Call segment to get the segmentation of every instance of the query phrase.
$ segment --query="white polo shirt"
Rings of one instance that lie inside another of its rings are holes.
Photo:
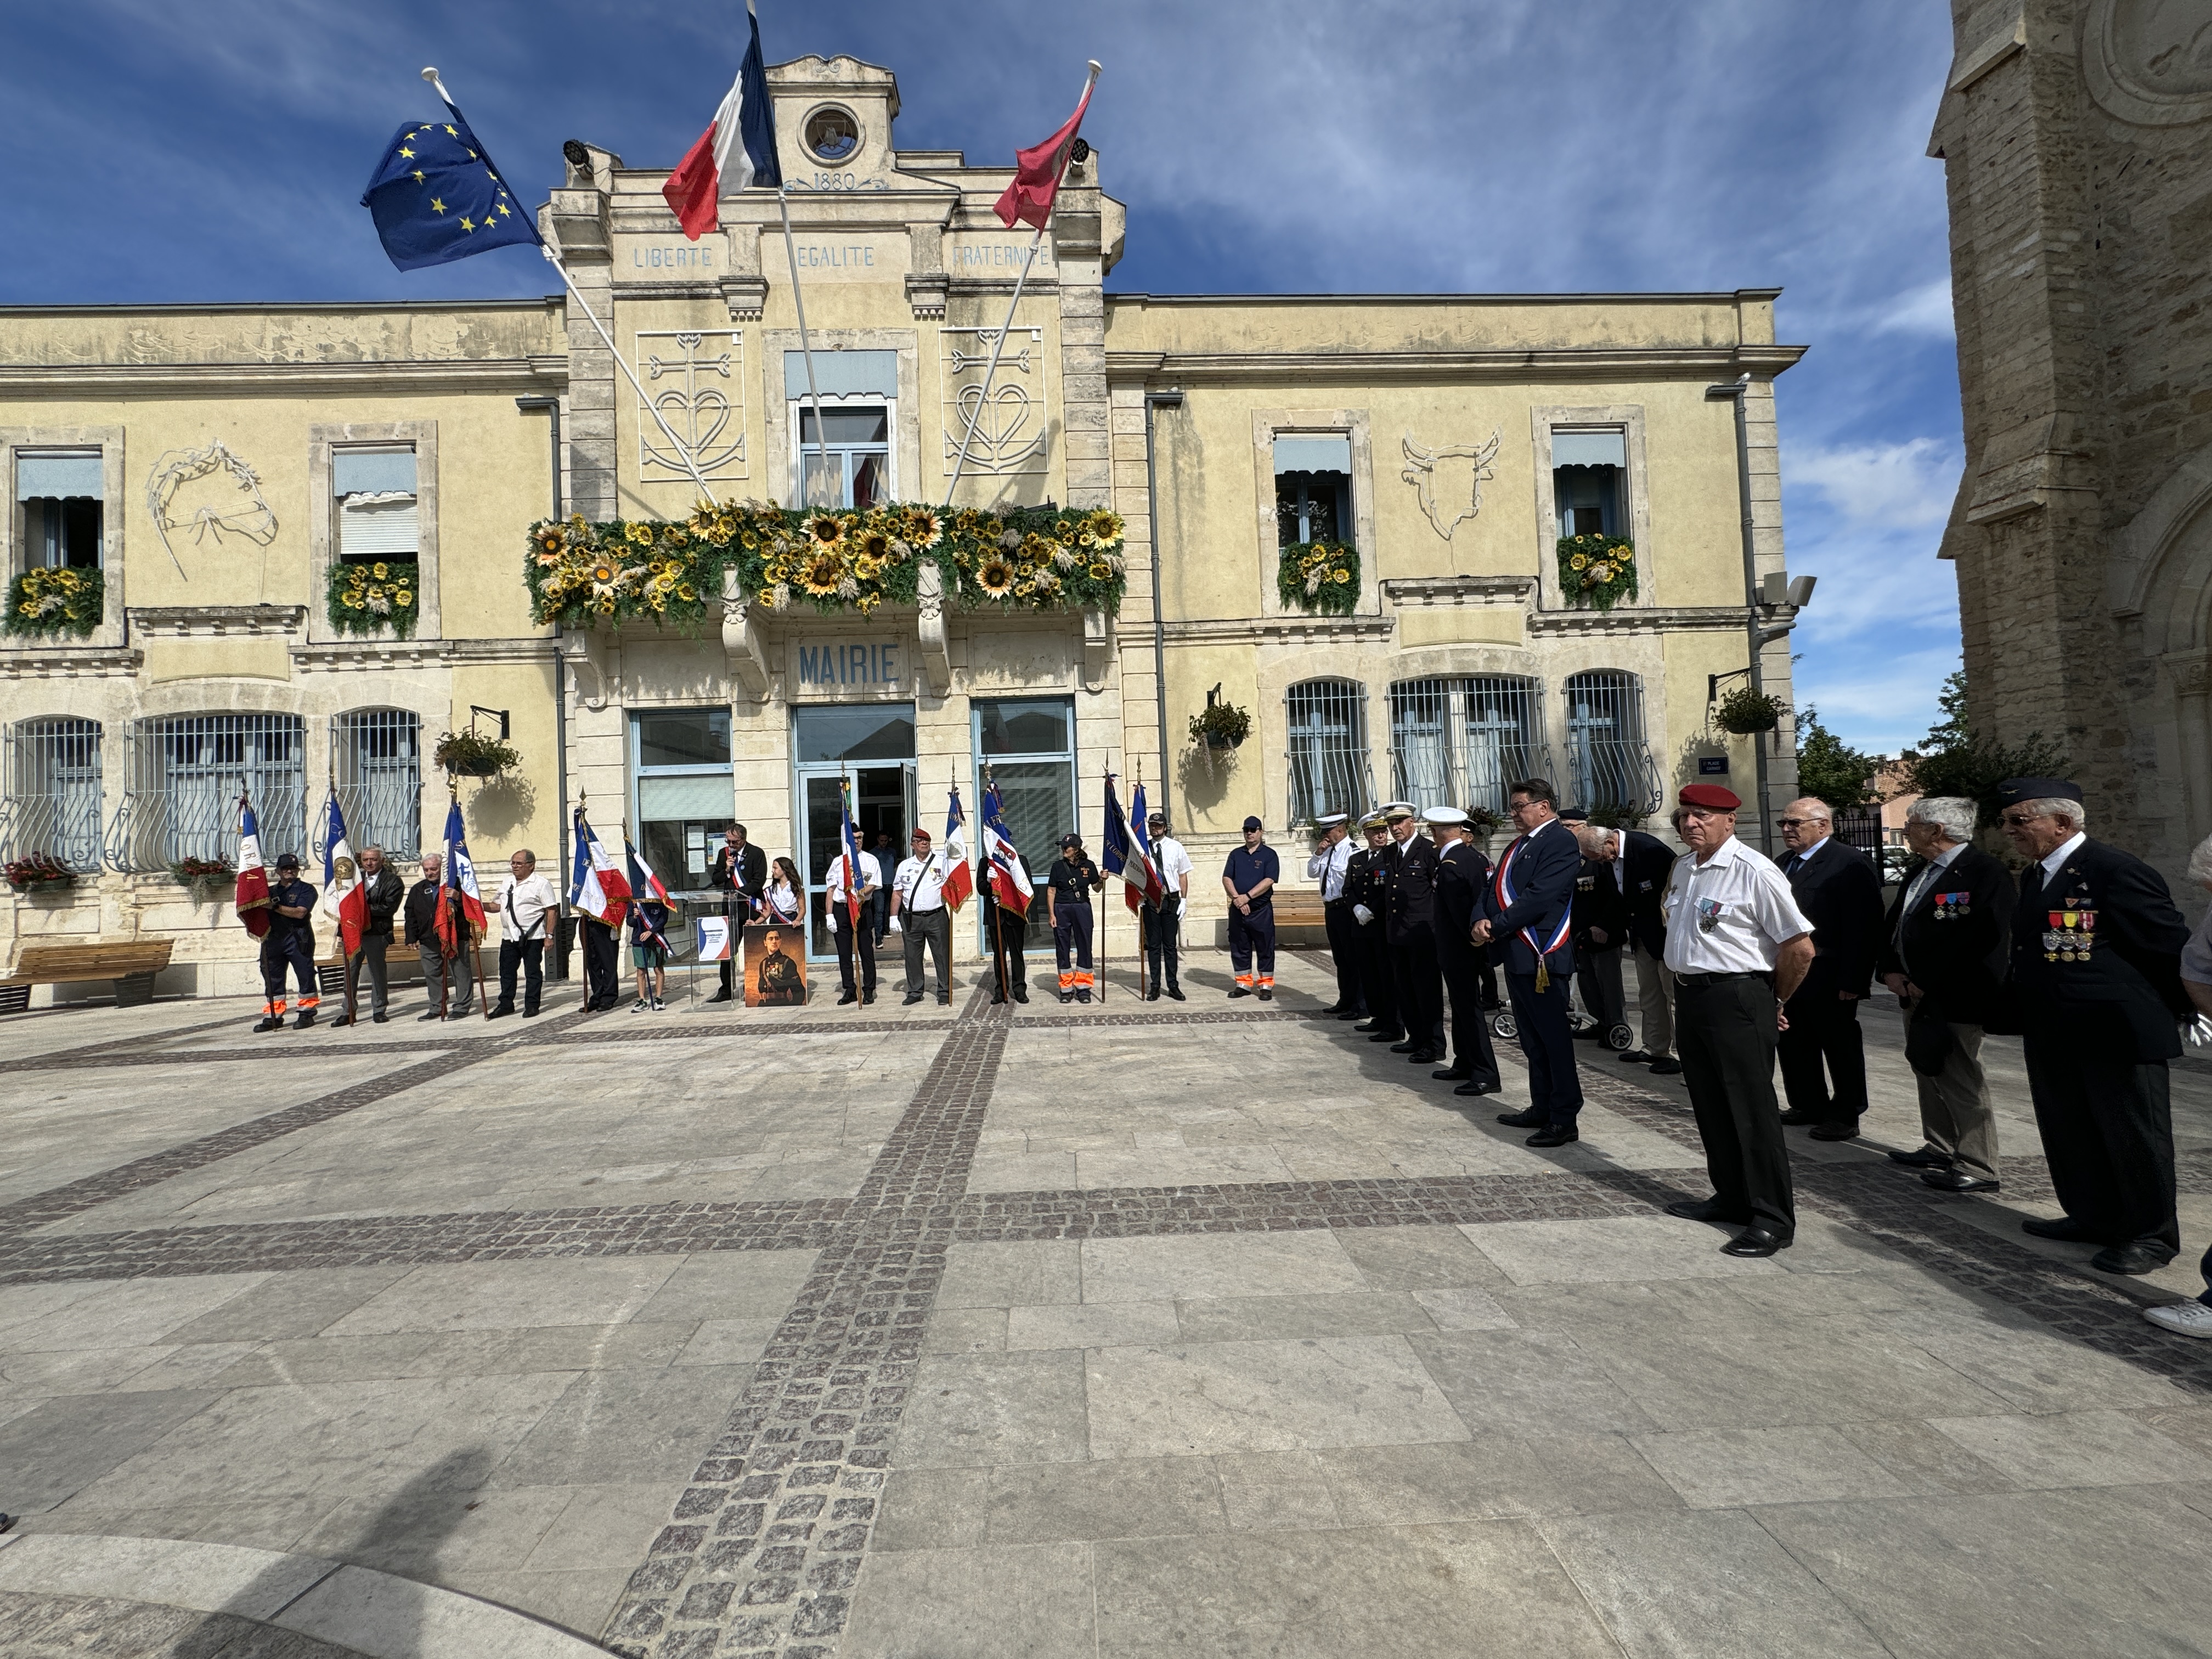
[[[1307,872],[1309,876],[1319,878],[1323,902],[1335,902],[1342,898],[1346,869],[1354,849],[1348,836],[1309,859]]]
[[[544,923],[548,911],[557,912],[560,898],[548,878],[534,870],[531,875],[518,879],[510,875],[498,908],[502,924],[502,938],[519,940],[545,937],[549,930]]]
[[[1152,842],[1155,865],[1170,895],[1181,895],[1182,879],[1193,872],[1193,865],[1187,853],[1179,842],[1170,836],[1161,836]]]
[[[1667,928],[1665,965],[1676,974],[1771,973],[1781,944],[1813,932],[1813,927],[1796,905],[1786,878],[1771,860],[1731,836],[1701,866],[1693,853],[1683,855],[1674,865],[1662,905]]]
[[[841,852],[832,860],[828,869],[825,884],[826,898],[832,902],[845,900],[849,896],[845,878],[846,859]],[[872,854],[862,851],[858,857],[859,887],[863,890],[879,887],[881,884],[880,866]]]
[[[893,890],[902,914],[927,915],[944,908],[943,883],[953,863],[945,854],[934,850],[926,857],[908,856],[899,864],[893,878]]]

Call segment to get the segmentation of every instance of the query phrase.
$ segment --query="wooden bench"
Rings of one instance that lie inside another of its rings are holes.
[[[1322,902],[1318,889],[1276,888],[1273,905],[1279,947],[1320,947],[1327,945],[1326,925]],[[1215,923],[1216,949],[1228,949],[1228,925],[1225,912]]]
[[[173,940],[161,939],[125,943],[79,945],[25,945],[21,947],[13,974],[0,984],[0,995],[20,988],[22,1001],[6,998],[18,1011],[27,1005],[29,987],[112,980],[118,1007],[137,1006],[151,1000],[155,975],[169,965]]]

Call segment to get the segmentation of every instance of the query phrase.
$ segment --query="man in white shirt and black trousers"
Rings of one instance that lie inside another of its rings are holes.
[[[1316,819],[1317,838],[1314,853],[1308,861],[1307,874],[1318,881],[1323,905],[1324,921],[1337,988],[1336,1002],[1321,1011],[1327,1015],[1358,1014],[1365,1012],[1359,974],[1358,927],[1345,887],[1346,870],[1356,848],[1351,843],[1348,814],[1331,814]]]
[[[1802,983],[1813,960],[1812,926],[1796,905],[1789,884],[1772,861],[1734,837],[1740,799],[1722,786],[1696,783],[1680,791],[1681,835],[1691,850],[1674,866],[1665,900],[1666,960],[1676,986],[1676,1033],[1683,1070],[1715,1190],[1711,1200],[1668,1204],[1669,1214],[1742,1228],[1722,1249],[1735,1257],[1768,1257],[1794,1242],[1793,1184],[1773,1083],[1783,1005]]]
[[[933,838],[927,830],[917,827],[910,836],[912,854],[900,863],[893,878],[886,927],[902,933],[906,977],[905,1006],[922,1002],[926,983],[922,951],[926,941],[936,966],[938,1005],[950,1006],[950,913],[944,898],[943,884],[951,861],[933,849]]]
[[[825,913],[832,933],[840,969],[842,992],[837,1005],[872,1004],[875,998],[877,978],[872,902],[882,884],[881,867],[872,853],[859,852],[857,869],[848,870],[848,855],[841,851],[830,864],[825,885]],[[849,898],[858,896],[860,917],[857,927],[852,918]],[[861,964],[860,979],[856,988],[854,959],[856,945]]]
[[[1156,809],[1147,815],[1147,828],[1154,863],[1167,894],[1158,908],[1148,902],[1141,908],[1149,981],[1145,994],[1146,1000],[1158,1000],[1164,990],[1170,1000],[1185,1000],[1178,981],[1180,919],[1188,902],[1193,864],[1182,844],[1169,836],[1166,812]]]
[[[545,941],[561,901],[550,880],[537,873],[534,853],[526,848],[514,854],[510,860],[510,876],[499,904],[501,929],[499,963],[501,993],[497,1004],[487,1012],[489,1018],[514,1013],[518,967],[521,969],[524,983],[523,1018],[535,1017],[539,1012],[542,992],[542,959]]]

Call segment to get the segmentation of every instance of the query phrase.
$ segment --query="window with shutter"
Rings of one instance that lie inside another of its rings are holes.
[[[331,459],[332,489],[337,518],[336,544],[339,561],[349,563],[414,560],[418,556],[419,543],[415,451],[411,446],[335,450]]]

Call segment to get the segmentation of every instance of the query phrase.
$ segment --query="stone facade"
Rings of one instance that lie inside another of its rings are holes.
[[[1956,562],[1972,720],[2008,742],[2036,731],[2064,742],[2088,799],[2093,830],[2179,876],[2192,843],[2212,828],[2212,728],[2206,715],[2212,590],[2212,8],[2136,0],[1954,0],[1955,54],[1929,149],[1947,168],[1966,465],[1942,552]]]
[[[734,812],[768,853],[824,861],[823,803],[848,770],[884,828],[938,827],[954,784],[975,816],[986,763],[1027,780],[1032,860],[1071,823],[1097,842],[1107,770],[1166,802],[1200,865],[1192,895],[1201,919],[1219,909],[1218,853],[1256,811],[1291,853],[1313,811],[1391,799],[1503,805],[1501,766],[1553,772],[1565,792],[1652,811],[1686,778],[1722,775],[1751,797],[1753,747],[1711,728],[1711,690],[1746,669],[1744,476],[1766,688],[1789,698],[1789,646],[1771,382],[1802,350],[1774,343],[1773,289],[1681,295],[1489,296],[1185,296],[1108,294],[1126,214],[1102,186],[1103,152],[1074,165],[1028,276],[955,505],[1110,507],[1126,520],[1128,591],[1120,612],[971,611],[950,594],[859,617],[731,602],[697,636],[642,625],[565,631],[533,623],[521,574],[526,527],[553,507],[592,518],[687,516],[705,481],[719,499],[794,501],[811,405],[884,420],[876,474],[884,499],[940,502],[1031,241],[992,214],[1009,170],[894,145],[899,92],[890,72],[847,58],[805,58],[770,70],[793,236],[769,191],[725,198],[720,230],[687,240],[659,193],[667,174],[579,142],[538,220],[582,298],[483,305],[16,309],[0,313],[0,443],[13,507],[22,466],[98,468],[107,609],[90,639],[0,636],[0,726],[9,736],[8,854],[28,852],[71,789],[106,867],[71,894],[21,896],[7,908],[17,936],[178,939],[167,990],[243,992],[254,983],[251,944],[222,903],[190,905],[161,858],[182,790],[221,793],[238,714],[301,722],[286,759],[313,819],[364,710],[416,734],[402,841],[434,846],[449,791],[428,764],[437,733],[505,712],[523,764],[510,778],[456,785],[478,866],[494,872],[521,845],[553,861],[579,801],[606,842],[659,833],[672,887],[702,888],[706,832]],[[413,639],[334,635],[325,612],[348,451],[411,453],[423,613]],[[1277,596],[1286,455],[1335,479],[1333,537],[1357,547],[1362,574],[1350,615],[1317,615]],[[1633,541],[1641,591],[1605,614],[1562,589],[1556,549],[1568,489],[1604,467],[1607,525]],[[254,473],[257,507],[151,505],[163,467],[219,440]],[[1186,730],[1212,692],[1253,716],[1241,746],[1212,752]],[[811,749],[838,721],[891,722],[897,750]],[[1770,807],[1795,791],[1788,721],[1766,743]],[[40,562],[27,506],[8,519],[5,574]],[[55,721],[93,735],[94,771],[64,777]],[[1747,441],[1740,469],[1734,402],[1710,388],[1742,380]],[[161,720],[233,720],[181,742]],[[699,740],[727,748],[695,766],[678,750]],[[603,324],[641,380],[635,388],[599,334]],[[310,841],[297,823],[268,852]]]

